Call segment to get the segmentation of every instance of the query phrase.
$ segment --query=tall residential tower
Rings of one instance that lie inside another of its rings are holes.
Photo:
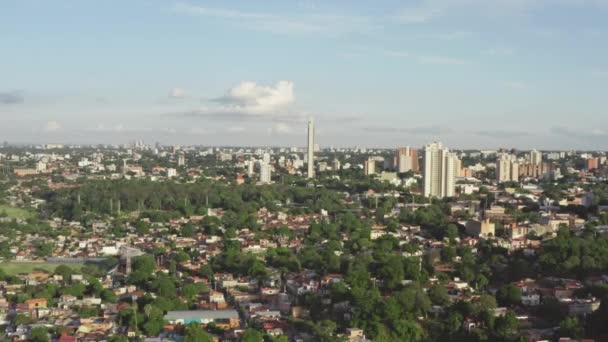
[[[453,197],[455,194],[455,180],[457,176],[459,160],[456,154],[451,152],[440,143],[435,142],[424,146],[424,196],[441,198],[446,197]]]
[[[519,165],[516,156],[509,154],[503,153],[497,158],[496,165],[496,174],[497,182],[500,183],[511,181],[518,182],[519,178]]]
[[[414,171],[416,174],[419,170],[418,161],[418,155],[416,149],[408,147],[403,148],[398,148],[396,158],[395,169],[400,173],[408,172],[409,171]]]
[[[314,123],[313,118],[309,118],[308,124],[308,128],[307,159],[307,178],[314,178],[314,148],[315,144],[314,139]]]
[[[532,170],[531,171],[531,175],[533,178],[537,178],[541,176],[542,176],[543,172],[542,157],[542,152],[538,151],[534,148],[529,154],[529,159]]]

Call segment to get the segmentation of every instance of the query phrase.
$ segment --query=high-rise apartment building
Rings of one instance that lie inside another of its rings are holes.
[[[314,122],[312,118],[309,118],[308,125],[308,129],[307,152],[307,178],[314,178],[314,149],[315,145],[314,138],[315,134],[314,129]]]
[[[340,160],[336,159],[334,159],[332,163],[332,169],[335,171],[339,171],[341,168],[341,164]]]
[[[399,173],[402,173],[410,171],[417,172],[419,171],[418,155],[417,150],[410,147],[403,148],[397,148],[396,163],[395,167]]]
[[[597,158],[594,157],[586,159],[585,164],[587,170],[589,171],[594,170],[599,168],[600,162],[600,158]]]
[[[448,197],[453,197],[455,194],[455,183],[458,171],[457,169],[459,160],[456,154],[451,152],[440,143],[435,142],[424,146],[424,195],[427,197],[435,197],[439,198]]]
[[[260,182],[264,184],[268,184],[271,183],[272,172],[272,168],[271,165],[263,162],[261,163],[260,164]]]
[[[529,159],[531,170],[531,175],[533,178],[537,178],[541,176],[542,176],[543,171],[542,156],[542,152],[538,151],[535,149],[529,152]]]
[[[364,173],[366,176],[375,174],[376,172],[375,168],[376,164],[376,160],[371,158],[364,162]]]
[[[498,183],[509,182],[507,181],[519,182],[519,164],[515,155],[507,154],[505,153],[498,156],[496,163],[496,178]]]
[[[251,159],[246,162],[247,169],[247,173],[250,178],[254,173],[255,161],[256,160]]]

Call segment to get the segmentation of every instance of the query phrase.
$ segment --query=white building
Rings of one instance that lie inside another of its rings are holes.
[[[246,162],[247,166],[247,173],[250,177],[254,174],[255,160],[251,159]]]
[[[174,168],[168,168],[167,171],[167,176],[168,178],[172,178],[177,176],[177,170]]]
[[[333,170],[336,171],[340,170],[341,168],[341,164],[339,160],[338,159],[334,159],[332,165]]]
[[[319,162],[317,165],[318,172],[325,172],[327,169],[327,162],[321,161],[323,162]]]
[[[496,174],[497,182],[500,183],[511,181],[518,182],[519,178],[519,165],[517,161],[516,156],[504,153],[499,156],[496,162]]]
[[[272,171],[271,165],[266,163],[260,163],[260,182],[264,184],[268,184],[271,183]]]
[[[376,166],[376,160],[371,158],[364,162],[364,173],[366,176],[375,174],[376,172],[375,168]]]
[[[458,172],[457,168],[459,160],[456,154],[451,152],[440,143],[435,142],[427,145],[424,148],[424,195],[427,197],[435,197],[439,198],[448,197],[453,197],[455,194],[455,180]]]
[[[529,152],[529,160],[532,166],[532,177],[536,178],[541,176],[542,174],[542,152],[538,151],[535,149]]]
[[[307,153],[307,178],[314,178],[314,149],[315,145],[314,140],[314,122],[311,117],[308,122],[308,130]]]
[[[410,171],[417,171],[418,165],[418,158],[417,151],[410,147],[401,148],[397,149],[397,163],[396,168],[399,173],[404,173]]]
[[[36,171],[38,172],[42,172],[46,170],[47,169],[47,165],[46,163],[42,161],[38,161],[36,164]]]

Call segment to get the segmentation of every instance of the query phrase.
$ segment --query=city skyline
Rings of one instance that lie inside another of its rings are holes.
[[[603,93],[608,81],[608,51],[601,41],[607,30],[608,3],[600,0],[563,1],[499,0],[489,6],[478,0],[379,1],[372,6],[364,3],[299,1],[281,2],[153,1],[109,2],[98,3],[9,1],[0,6],[0,26],[7,53],[0,56],[0,137],[13,143],[123,143],[136,138],[170,144],[300,146],[306,135],[306,117],[315,116],[320,146],[366,146],[371,147],[420,146],[439,139],[453,148],[587,149],[594,150],[608,149],[606,105]]]

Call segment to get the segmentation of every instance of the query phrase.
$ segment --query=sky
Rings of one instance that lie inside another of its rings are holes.
[[[356,146],[379,147],[418,146],[437,140],[452,148],[608,149],[608,0],[378,0],[302,1],[104,0],[0,0],[0,140],[16,143],[123,143],[133,140],[171,144],[271,146],[304,146],[307,118],[315,118],[318,141],[321,146]]]

